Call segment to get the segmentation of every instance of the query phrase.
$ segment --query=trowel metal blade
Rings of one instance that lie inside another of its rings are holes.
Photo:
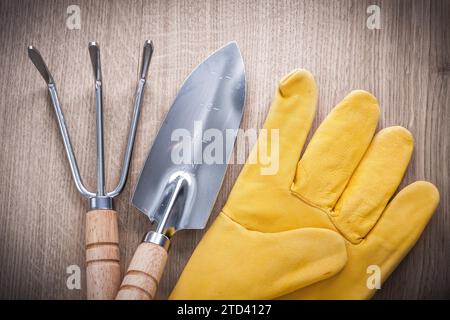
[[[237,43],[231,42],[215,52],[194,69],[185,81],[177,95],[156,137],[142,171],[132,199],[132,204],[150,218],[152,222],[164,223],[164,229],[172,233],[181,229],[204,229],[215,202],[223,180],[242,116],[245,96],[245,78],[244,65]],[[164,213],[169,204],[176,182],[181,176],[183,180],[183,185],[169,216],[164,218]]]

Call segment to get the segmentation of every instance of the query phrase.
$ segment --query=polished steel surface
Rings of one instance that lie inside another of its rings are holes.
[[[104,167],[103,126],[103,105],[102,82],[101,64],[100,57],[100,50],[98,45],[94,42],[89,42],[89,51],[92,65],[94,73],[95,83],[96,116],[96,150],[97,156],[96,160],[97,164],[97,196],[101,197],[105,197],[105,171]]]
[[[205,226],[219,192],[242,117],[245,97],[245,74],[243,61],[236,42],[231,42],[212,54],[193,71],[184,82],[163,122],[143,168],[132,199],[132,204],[148,216],[152,222],[158,223],[157,232],[171,237],[178,229],[201,229]],[[208,130],[220,134],[225,138],[227,129],[233,133],[228,141],[223,141],[223,157],[216,163],[205,163],[201,153],[212,141],[202,134]],[[188,133],[192,139],[193,150],[189,161],[181,163],[173,162],[173,155],[181,152],[181,143],[174,138],[174,132],[181,129]],[[198,126],[202,129],[199,136]]]
[[[138,121],[140,114],[141,108],[144,92],[145,85],[147,80],[147,75],[153,52],[153,44],[151,40],[147,40],[144,45],[140,72],[140,78],[136,89],[134,107],[133,111],[132,118],[129,130],[128,140],[123,161],[122,169],[117,187],[106,195],[113,198],[118,195],[123,189],[125,185],[128,175],[128,171],[131,160],[131,157],[135,139]]]

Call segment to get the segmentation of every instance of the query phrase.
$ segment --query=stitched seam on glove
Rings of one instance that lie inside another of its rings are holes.
[[[330,211],[325,208],[319,206],[310,201],[291,189],[290,190],[293,195],[300,201],[313,208],[315,208],[325,213],[336,230],[331,231],[334,231],[339,233],[344,239],[348,243],[353,245],[357,245],[361,243],[365,239],[361,239],[357,242],[354,242],[350,239],[346,237],[344,232],[342,232],[335,222],[331,213],[331,209]],[[267,231],[268,232],[255,229],[243,224],[237,220],[232,218],[233,214],[226,203],[218,215],[222,214],[235,223],[241,226],[245,229],[249,231],[253,231],[263,233],[276,233],[282,231],[271,231],[273,232]],[[285,231],[294,230],[298,228],[294,228],[292,229],[283,230]],[[314,226],[309,228],[315,228]],[[316,228],[321,228],[320,226]]]
[[[327,208],[322,207],[318,205],[307,199],[297,192],[292,189],[292,187],[291,186],[290,192],[295,196],[301,201],[310,206],[320,210],[325,213],[326,213],[329,219],[339,234],[344,237],[345,240],[353,245],[357,245],[361,243],[363,240],[363,238],[356,242],[351,239],[352,238],[347,237],[346,233],[341,229],[337,223],[335,223],[334,217],[338,216],[337,212]],[[293,182],[292,186],[295,184]]]

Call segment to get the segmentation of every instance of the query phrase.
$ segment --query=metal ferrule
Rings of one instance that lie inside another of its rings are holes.
[[[93,197],[88,199],[88,202],[89,210],[112,210],[113,208],[113,199],[114,198],[105,196],[106,197]]]
[[[143,240],[145,242],[153,243],[162,247],[163,247],[167,252],[170,246],[170,240],[166,235],[152,231],[149,231],[145,236]]]

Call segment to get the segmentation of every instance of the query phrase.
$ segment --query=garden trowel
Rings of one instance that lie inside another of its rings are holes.
[[[176,231],[183,229],[204,229],[219,192],[241,120],[243,111],[245,95],[245,76],[243,60],[236,42],[231,42],[208,57],[186,79],[175,99],[160,129],[151,149],[142,171],[132,199],[132,204],[150,218],[156,225],[156,230],[147,233],[135,253],[120,288],[117,299],[153,299],[166,262],[170,239]]]

